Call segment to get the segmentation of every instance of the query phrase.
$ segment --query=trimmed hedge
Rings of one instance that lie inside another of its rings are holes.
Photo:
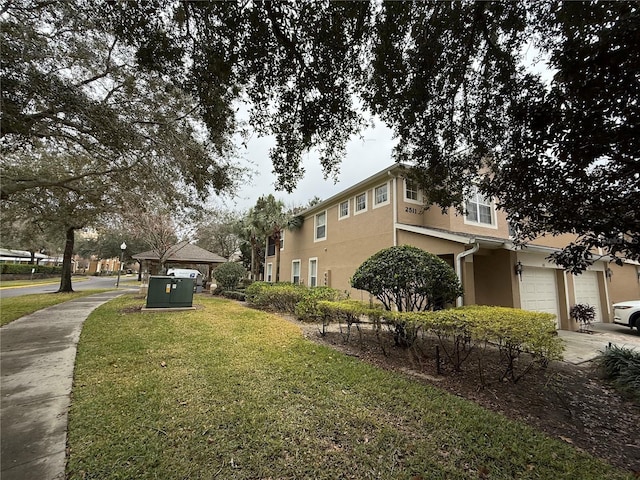
[[[48,274],[62,274],[62,266],[51,266],[28,264],[22,264],[4,263],[0,265],[0,274],[31,274],[31,270],[35,268],[35,273]]]
[[[329,287],[322,286],[318,287],[307,288],[303,296],[296,305],[294,311],[297,318],[304,321],[318,321],[324,319],[324,314],[319,307],[319,303],[323,301],[338,301],[346,298],[346,294],[338,290]]]
[[[355,300],[347,299],[345,293],[326,287],[308,287],[286,283],[253,282],[246,290],[246,301],[253,307],[294,314],[301,320],[322,321],[322,334],[330,323],[335,322],[347,325],[346,341],[348,341],[352,326],[365,322],[372,324],[380,345],[385,350],[382,334],[384,328],[391,329],[396,346],[412,348],[420,336],[428,336],[436,340],[446,359],[455,371],[460,371],[474,349],[478,354],[478,367],[483,375],[482,357],[488,345],[499,349],[501,369],[500,378],[517,383],[534,365],[545,366],[552,360],[561,360],[564,347],[563,341],[557,335],[554,315],[504,307],[482,306],[471,306],[434,311],[410,312],[393,312]],[[530,354],[530,358],[523,366],[516,364],[522,353]]]
[[[394,332],[394,340],[397,346],[411,347],[420,334],[426,334],[436,338],[446,357],[455,370],[460,370],[474,348],[492,345],[498,348],[504,368],[500,377],[516,382],[536,364],[544,366],[551,360],[561,360],[564,347],[563,341],[557,336],[554,315],[505,307],[473,306],[426,312],[390,312],[371,308],[362,302],[351,301],[341,302],[330,302],[324,301],[319,303],[324,316],[323,325],[333,322],[344,322],[349,327],[364,320],[371,323],[378,335],[384,324]],[[530,354],[532,359],[523,369],[517,372],[516,361],[522,353]]]
[[[246,288],[246,301],[253,307],[268,310],[273,310],[285,313],[294,314],[297,303],[302,299],[308,287],[285,282],[279,283],[259,282],[255,282]]]
[[[219,285],[225,290],[230,291],[235,289],[246,274],[246,270],[241,264],[233,262],[227,262],[219,266],[214,270],[213,275]]]
[[[316,321],[321,317],[317,309],[317,302],[323,300],[337,300],[345,298],[345,294],[337,290],[327,287],[308,287],[286,282],[273,283],[265,282],[254,282],[246,288],[246,302],[253,307],[268,310],[272,310],[295,315],[300,319]]]

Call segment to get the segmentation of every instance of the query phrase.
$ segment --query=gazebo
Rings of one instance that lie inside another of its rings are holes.
[[[227,260],[219,255],[208,251],[202,248],[184,241],[175,245],[168,250],[165,262],[166,266],[198,269],[196,267],[205,265],[209,268],[206,277],[207,281],[211,281],[213,271],[214,267],[222,263],[226,263]],[[143,288],[147,284],[149,275],[159,275],[161,270],[160,259],[160,255],[154,251],[147,251],[132,256],[132,258],[139,262],[141,267],[140,269]]]

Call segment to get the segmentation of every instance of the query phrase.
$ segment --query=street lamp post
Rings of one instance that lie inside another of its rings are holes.
[[[121,273],[122,269],[124,253],[127,247],[126,243],[123,240],[123,242],[120,246],[121,252],[120,263],[119,267],[117,280],[116,284],[116,288],[119,288],[120,278]]]

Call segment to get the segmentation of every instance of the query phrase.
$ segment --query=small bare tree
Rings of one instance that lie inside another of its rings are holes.
[[[178,242],[178,234],[176,224],[173,217],[168,211],[162,210],[155,211],[140,211],[130,214],[129,220],[131,232],[133,237],[147,244],[152,251],[158,255],[160,265],[161,273],[166,273],[166,262],[171,253],[176,253],[174,248]]]

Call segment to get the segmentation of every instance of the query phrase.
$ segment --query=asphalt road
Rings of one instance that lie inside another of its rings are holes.
[[[0,299],[30,294],[47,293],[52,293],[57,291],[59,287],[59,280],[54,283],[37,285],[30,287],[22,287],[0,288]],[[75,281],[76,277],[72,277],[72,288],[76,291],[95,289],[115,289],[117,277],[100,277],[88,276],[85,280]],[[121,282],[129,281],[133,279],[137,279],[137,275],[124,275],[120,278]]]

